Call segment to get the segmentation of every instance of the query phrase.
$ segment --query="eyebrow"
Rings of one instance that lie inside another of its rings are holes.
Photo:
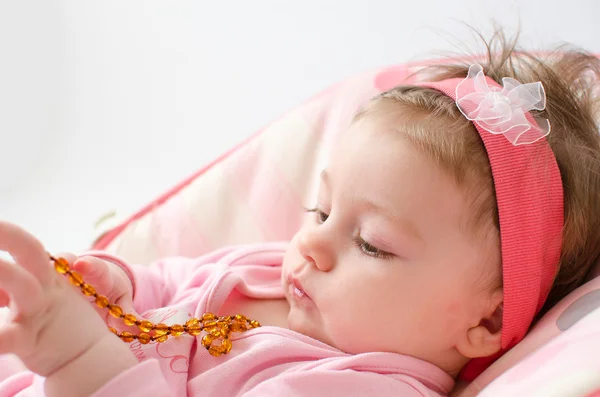
[[[404,233],[406,233],[408,236],[420,241],[424,242],[424,240],[418,229],[414,223],[391,212],[386,208],[370,200],[364,200],[363,200],[367,207],[379,213],[383,214],[389,218],[399,222]],[[327,169],[323,169],[320,174],[320,178],[322,183],[330,187],[329,175]]]

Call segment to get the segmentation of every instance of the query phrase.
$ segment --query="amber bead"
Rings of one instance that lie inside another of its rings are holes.
[[[138,324],[139,329],[144,332],[149,332],[153,329],[153,325],[150,321],[144,320]]]
[[[188,325],[186,322],[186,325],[187,333],[193,336],[195,336],[199,335],[202,331],[202,327],[198,324],[194,324]]]
[[[109,331],[115,334],[118,334],[116,329],[112,327],[108,327]]]
[[[123,318],[124,323],[129,326],[132,326],[136,324],[137,318],[132,314],[126,314]]]
[[[205,329],[210,328],[216,327],[218,322],[215,320],[208,320],[203,322],[203,325]]]
[[[119,306],[115,305],[109,305],[109,312],[112,316],[116,318],[120,318],[123,314],[123,312],[121,308]]]
[[[228,335],[230,332],[230,326],[227,324],[226,324],[221,327],[220,328],[221,335],[224,337]]]
[[[138,339],[141,344],[148,344],[151,340],[151,336],[147,333],[141,333],[140,335],[139,333]]]
[[[176,324],[171,326],[170,327],[170,334],[173,336],[179,336],[184,332],[184,328],[182,325]]]
[[[132,342],[135,338],[134,337],[131,333],[124,331],[125,332],[121,332],[121,333],[119,336],[123,341],[128,343]]]
[[[94,296],[96,293],[95,289],[90,285],[84,283],[81,287],[82,292],[87,296]]]
[[[202,316],[202,320],[204,321],[215,320],[217,316],[212,313],[204,313]]]
[[[234,332],[242,332],[247,330],[248,328],[246,324],[244,323],[233,323],[231,326],[231,331]]]
[[[235,320],[239,322],[246,322],[247,320],[248,319],[244,316],[240,314],[236,314],[234,317]]]
[[[54,264],[55,270],[61,274],[64,274],[69,271],[69,264],[67,260],[63,258],[56,258]]]
[[[250,325],[252,328],[256,328],[260,327],[260,323],[258,321],[254,320],[250,320]]]
[[[157,324],[153,327],[153,328],[157,336],[165,335],[169,331],[169,327],[165,324],[161,323]]]
[[[156,341],[160,343],[163,343],[167,341],[168,337],[168,335],[167,334],[164,334],[157,336],[153,339]]]
[[[70,272],[68,278],[72,285],[80,286],[82,283],[83,285],[83,278],[79,273],[75,272]]]
[[[231,341],[229,339],[225,339],[223,340],[222,341],[220,347],[223,353],[228,353],[231,351],[232,345]]]
[[[219,347],[215,346],[210,346],[210,348],[208,350],[209,353],[213,356],[217,357],[223,354],[223,352],[220,346]]]
[[[109,304],[108,299],[104,296],[100,295],[96,297],[95,302],[98,307],[103,308],[107,307]]]
[[[218,338],[222,336],[221,333],[221,328],[212,328],[209,332],[209,334],[215,338]]]
[[[201,343],[204,347],[208,348],[212,343],[214,341],[214,337],[212,335],[208,334],[202,337]]]

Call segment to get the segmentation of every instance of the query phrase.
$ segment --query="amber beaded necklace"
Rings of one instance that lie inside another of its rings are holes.
[[[255,320],[251,320],[240,314],[219,317],[212,313],[204,313],[201,318],[191,318],[183,325],[176,324],[168,326],[162,323],[154,324],[146,320],[139,320],[134,314],[124,314],[122,308],[109,302],[105,296],[97,294],[94,287],[84,282],[83,277],[78,273],[71,270],[68,261],[63,258],[56,258],[50,255],[50,259],[54,263],[54,267],[57,272],[66,276],[71,283],[80,288],[83,294],[95,298],[94,302],[98,307],[107,309],[111,316],[122,320],[126,326],[137,326],[141,332],[137,335],[125,331],[119,333],[115,328],[109,327],[110,331],[117,335],[123,341],[129,343],[137,340],[142,344],[147,344],[152,341],[162,343],[170,336],[176,337],[186,333],[195,337],[200,335],[203,331],[207,333],[201,338],[201,343],[212,356],[219,356],[227,353],[233,348],[229,337],[231,332],[243,332],[249,329],[260,327],[260,323]],[[212,343],[220,340],[218,346]]]

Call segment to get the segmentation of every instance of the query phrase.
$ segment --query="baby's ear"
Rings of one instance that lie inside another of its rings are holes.
[[[478,323],[467,330],[463,338],[455,346],[459,353],[465,357],[470,358],[485,357],[490,356],[498,352],[501,348],[502,312],[503,298],[502,291],[500,290],[493,294],[488,306],[485,311],[485,315],[481,317]]]

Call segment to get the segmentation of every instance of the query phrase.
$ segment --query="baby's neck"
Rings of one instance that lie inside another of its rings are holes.
[[[452,349],[452,351],[445,354],[441,354],[438,358],[437,362],[434,362],[435,365],[442,369],[447,373],[453,378],[456,379],[462,369],[470,360],[459,353],[456,349]]]
[[[277,299],[254,299],[234,291],[230,297],[226,301],[219,311],[218,315],[229,315],[233,313],[240,313],[248,318],[258,320],[262,326],[275,326],[284,328],[288,328],[288,316],[290,309],[289,304],[285,298]]]

